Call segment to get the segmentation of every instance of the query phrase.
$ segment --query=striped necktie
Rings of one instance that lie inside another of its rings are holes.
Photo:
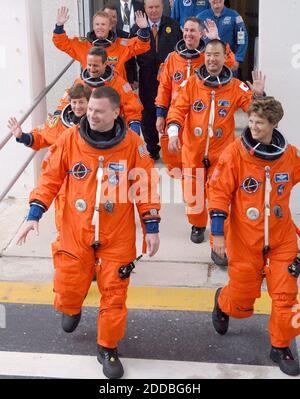
[[[130,12],[127,1],[126,1],[124,5],[124,22],[126,25],[130,25]]]

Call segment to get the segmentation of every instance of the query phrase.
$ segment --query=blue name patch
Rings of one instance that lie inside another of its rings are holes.
[[[108,166],[108,170],[111,171],[120,172],[124,172],[125,170],[125,165],[120,163],[109,163]]]
[[[230,101],[228,100],[218,100],[218,106],[223,107],[230,107]]]
[[[278,183],[289,182],[289,174],[287,173],[277,173],[274,175],[274,179],[275,183]]]

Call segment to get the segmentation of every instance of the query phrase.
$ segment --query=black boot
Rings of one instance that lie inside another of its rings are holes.
[[[216,265],[223,267],[228,267],[228,259],[226,255],[226,253],[224,258],[219,257],[217,253],[215,251],[211,250],[211,258]]]
[[[103,365],[103,372],[106,377],[110,379],[115,379],[120,378],[123,376],[124,372],[123,367],[119,359],[117,351],[117,348],[106,348],[102,346],[98,345],[98,354],[97,358],[99,362]]]
[[[212,319],[213,325],[217,333],[221,335],[225,335],[227,331],[229,326],[229,316],[223,312],[220,308],[218,304],[218,299],[222,288],[218,288],[215,295],[215,301],[214,308],[212,314]]]
[[[192,228],[191,234],[190,238],[193,243],[198,243],[198,244],[203,242],[204,240],[204,233],[206,229],[206,227],[197,227],[193,225]]]
[[[149,153],[150,157],[155,161],[158,161],[160,159],[160,155],[159,152],[153,152]]]
[[[62,314],[62,327],[65,332],[70,333],[74,331],[78,325],[80,321],[81,317],[81,311],[79,314],[73,315]]]
[[[292,354],[290,349],[288,347],[282,348],[277,348],[272,346],[270,354],[270,357],[273,362],[277,363],[281,371],[287,375],[296,376],[300,374],[299,363],[299,362],[295,360]]]

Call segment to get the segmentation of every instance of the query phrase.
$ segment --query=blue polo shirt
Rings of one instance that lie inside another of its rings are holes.
[[[174,0],[173,6],[171,12],[171,17],[178,21],[179,22],[181,27],[183,27],[186,19],[187,18],[191,16],[195,16],[210,7],[209,0]]]
[[[248,36],[246,27],[244,22],[242,18],[237,11],[224,7],[220,16],[218,17],[213,13],[212,9],[205,10],[197,15],[198,18],[204,21],[204,20],[209,19],[214,20],[217,26],[219,32],[219,36],[221,40],[230,45],[231,49],[235,54],[236,60],[239,62],[243,62],[247,51],[248,45]]]

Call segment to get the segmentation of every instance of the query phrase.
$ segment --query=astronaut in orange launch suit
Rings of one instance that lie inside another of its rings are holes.
[[[89,86],[92,90],[98,87],[105,86],[109,86],[115,89],[121,97],[121,104],[120,115],[123,117],[130,128],[140,135],[141,131],[141,120],[143,107],[138,97],[131,88],[130,84],[126,81],[113,69],[111,65],[107,63],[107,55],[106,50],[98,47],[94,47],[89,50],[87,57],[87,68],[82,71],[80,78],[76,79],[74,83],[84,83]],[[63,104],[63,99],[61,101]]]
[[[253,102],[248,109],[249,127],[245,129],[241,137],[237,139],[222,152],[210,182],[209,209],[212,222],[212,233],[214,237],[214,249],[222,258],[226,246],[229,262],[228,271],[230,280],[226,286],[217,290],[213,315],[213,324],[217,332],[222,335],[226,333],[229,325],[229,316],[237,318],[247,318],[253,314],[255,300],[260,297],[262,280],[266,278],[268,292],[272,300],[272,307],[269,325],[270,340],[272,346],[270,356],[279,366],[284,373],[291,375],[299,375],[299,363],[294,359],[289,347],[294,337],[300,334],[297,294],[298,290],[297,281],[295,272],[299,266],[300,258],[296,258],[298,251],[296,228],[293,222],[289,206],[291,190],[300,180],[300,153],[296,148],[288,143],[277,127],[283,115],[281,103],[270,96]],[[224,239],[224,222],[227,218],[226,231],[226,243]]]
[[[36,151],[50,146],[56,142],[56,141],[65,130],[79,123],[82,117],[86,115],[87,107],[91,93],[91,89],[86,85],[78,83],[73,85],[67,92],[63,102],[61,102],[52,116],[48,116],[47,120],[43,126],[34,128],[30,133],[26,133],[22,132],[22,129],[15,117],[10,118],[8,122],[8,127],[15,137],[17,142],[22,143]],[[57,230],[59,231],[61,218],[61,209],[63,208],[64,198],[64,185],[55,199],[55,218]]]
[[[15,137],[17,142],[22,143],[36,151],[50,146],[55,143],[63,131],[79,123],[81,118],[86,114],[87,106],[91,93],[91,89],[86,85],[80,83],[76,83],[67,91],[63,102],[61,102],[52,116],[48,116],[47,120],[43,126],[34,128],[30,133],[24,133],[14,117],[10,118],[8,122],[8,127]]]
[[[265,79],[260,71],[253,71],[253,84],[247,82],[250,88],[244,83],[232,77],[232,71],[225,65],[226,49],[224,44],[220,40],[214,39],[207,44],[205,50],[205,62],[178,92],[178,96],[171,104],[167,118],[169,141],[169,150],[175,152],[181,149],[179,133],[182,128],[182,146],[183,188],[184,198],[187,205],[187,214],[189,222],[192,226],[191,237],[192,242],[200,244],[203,240],[208,218],[205,201],[209,191],[209,179],[223,149],[234,140],[235,129],[234,114],[240,107],[246,112],[254,95],[263,96]],[[223,265],[223,260],[218,258],[212,250],[212,258],[216,264]],[[195,192],[203,186],[203,193],[197,195],[195,200]],[[204,190],[205,181],[208,188]]]
[[[218,30],[214,22],[207,24],[206,29],[203,28],[200,20],[195,17],[190,17],[185,20],[183,31],[183,39],[178,42],[174,52],[170,53],[165,62],[161,64],[158,77],[159,81],[158,93],[155,101],[157,120],[156,125],[158,132],[162,135],[160,139],[163,159],[170,172],[175,168],[181,169],[181,151],[171,153],[168,150],[168,137],[167,132],[164,132],[166,116],[172,99],[175,97],[177,88],[186,84],[188,78],[194,74],[195,70],[199,68],[205,61],[204,53],[205,43],[202,38],[204,34],[210,40],[218,37]],[[230,68],[235,65],[235,57],[229,46],[230,45],[226,45],[226,54],[225,65]]]
[[[54,253],[55,277],[54,275],[55,308],[62,313],[62,327],[67,332],[73,332],[80,320],[82,304],[88,292],[96,265],[97,283],[101,296],[98,323],[98,361],[103,364],[103,373],[110,378],[120,378],[123,374],[123,368],[117,353],[118,342],[123,338],[125,332],[127,309],[125,305],[131,265],[136,257],[136,233],[133,201],[135,201],[144,230],[144,251],[147,244],[149,256],[153,256],[159,248],[159,220],[160,200],[157,192],[158,184],[158,177],[142,139],[125,125],[123,120],[119,116],[120,98],[117,92],[110,87],[102,87],[93,90],[88,106],[87,117],[82,118],[80,124],[66,131],[50,149],[51,153],[42,172],[38,185],[30,194],[30,209],[27,221],[18,234],[17,241],[19,245],[23,244],[29,231],[38,229],[38,219],[48,209],[66,178],[65,200],[60,231],[60,239],[56,246]]]
[[[68,8],[62,6],[58,11],[56,24],[53,36],[53,42],[56,47],[81,63],[83,69],[86,69],[86,57],[90,48],[95,46],[103,48],[107,51],[108,57],[108,63],[113,66],[116,71],[127,81],[125,66],[126,61],[137,55],[147,52],[150,48],[150,31],[148,26],[148,22],[145,16],[141,11],[137,11],[135,15],[137,25],[140,28],[137,33],[137,37],[126,39],[117,37],[115,32],[111,31],[111,23],[109,15],[103,11],[97,12],[93,17],[93,31],[87,33],[87,37],[77,37],[69,38],[64,30],[64,25],[69,18]]]

